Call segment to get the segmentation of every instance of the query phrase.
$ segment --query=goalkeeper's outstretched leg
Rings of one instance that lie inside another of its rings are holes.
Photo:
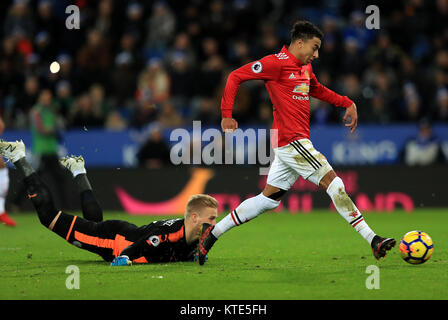
[[[53,218],[57,214],[52,197],[48,188],[40,179],[36,172],[27,161],[25,157],[25,146],[22,141],[10,142],[0,140],[0,154],[8,160],[13,163],[23,176],[29,198],[33,203],[38,213],[39,218],[44,226],[48,227],[50,223],[48,220]],[[84,164],[84,160],[81,156],[77,157],[72,156],[63,158],[60,161],[61,165],[68,169],[73,175],[80,197],[83,216],[86,220],[97,222],[103,221],[103,212],[93,193],[92,188],[86,174]]]
[[[40,222],[46,227],[49,228],[52,222],[58,213],[56,209],[50,192],[48,188],[40,179],[35,171],[27,161],[25,157],[25,146],[22,141],[10,142],[2,140],[0,142],[0,154],[15,165],[18,170],[23,174],[28,197],[32,202],[38,214]]]
[[[101,208],[93,193],[91,185],[87,177],[85,166],[85,162],[82,156],[68,156],[70,157],[65,157],[60,160],[61,165],[71,172],[80,195],[81,204],[83,216],[86,219],[90,221],[99,222],[103,221],[103,213]]]
[[[107,261],[111,261],[128,245],[140,237],[140,230],[134,225],[125,221],[115,220],[103,221],[102,210],[94,196],[84,168],[84,160],[80,157],[71,157],[60,159],[61,164],[71,171],[74,176],[80,194],[82,210],[84,218],[68,214],[56,209],[50,190],[41,179],[25,158],[25,146],[22,141],[10,142],[0,140],[0,155],[11,161],[24,177],[24,182],[28,196],[34,206],[41,224],[75,246],[97,254]]]

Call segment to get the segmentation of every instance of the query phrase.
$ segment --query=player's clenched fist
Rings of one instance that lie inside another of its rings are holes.
[[[357,113],[357,109],[355,103],[354,103],[349,107],[347,108],[344,116],[343,121],[345,122],[345,126],[350,128],[350,132],[353,133],[355,130],[357,126],[358,118]]]
[[[236,120],[232,118],[223,118],[221,122],[221,125],[223,132],[227,133],[231,133],[235,131],[238,127],[238,124]]]

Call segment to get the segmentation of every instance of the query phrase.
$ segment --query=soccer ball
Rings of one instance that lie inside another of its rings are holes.
[[[434,249],[433,242],[430,236],[426,233],[422,231],[410,231],[403,236],[400,243],[399,249],[401,257],[407,262],[413,264],[421,264],[429,260],[432,255]]]

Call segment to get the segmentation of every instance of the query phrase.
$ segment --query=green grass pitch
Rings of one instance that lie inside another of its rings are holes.
[[[326,210],[316,210],[309,214],[267,213],[242,226],[235,228],[220,238],[209,255],[209,261],[202,267],[194,262],[146,265],[135,265],[128,267],[111,267],[98,256],[70,245],[56,235],[41,226],[36,214],[15,214],[11,216],[18,222],[18,227],[10,228],[0,225],[0,299],[134,299],[169,300],[242,300],[363,299],[448,299],[448,231],[448,213],[446,209],[420,209],[410,213],[399,211],[391,213],[364,213],[365,220],[378,234],[399,239],[407,232],[413,230],[423,230],[433,238],[435,249],[432,258],[422,265],[410,265],[403,261],[398,252],[398,245],[383,259],[377,262],[373,257],[370,247],[337,213]],[[141,225],[166,217],[139,217],[118,213],[107,212],[104,219],[122,219]],[[379,267],[380,289],[366,289],[366,281],[370,274],[365,271],[370,264]],[[72,265],[79,267],[80,289],[67,289],[66,280],[71,274],[66,273],[66,268]]]

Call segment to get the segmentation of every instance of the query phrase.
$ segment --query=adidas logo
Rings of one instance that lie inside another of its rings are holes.
[[[289,79],[296,79],[295,75],[293,74],[295,73],[291,73],[289,77]]]

